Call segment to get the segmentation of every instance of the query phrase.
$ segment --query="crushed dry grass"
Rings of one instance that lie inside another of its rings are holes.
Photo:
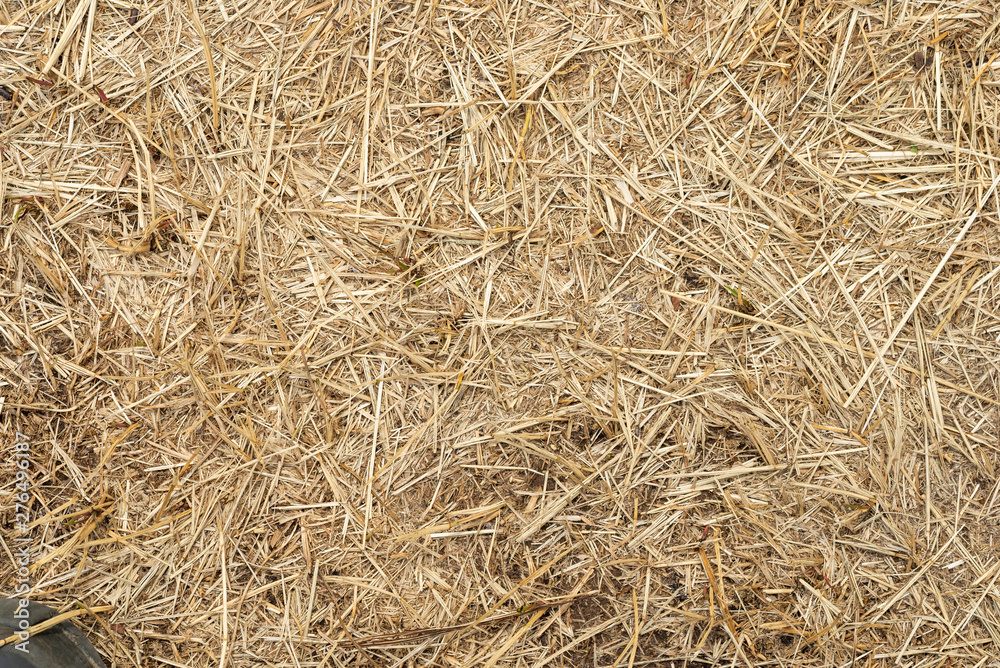
[[[998,429],[1000,269],[996,6],[982,2],[735,2],[464,0],[145,3],[103,2],[0,2],[0,81],[12,99],[0,102],[0,414],[7,446],[18,429],[30,436],[34,597],[68,611],[79,602],[97,612],[77,617],[112,666],[843,666],[989,665],[1000,639]],[[0,582],[13,583],[15,459],[0,460],[4,553]]]

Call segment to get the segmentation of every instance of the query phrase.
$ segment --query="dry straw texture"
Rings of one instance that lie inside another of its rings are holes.
[[[0,1],[0,150],[0,416],[8,446],[18,429],[30,437],[32,583],[38,599],[72,611],[113,666],[847,666],[988,666],[1000,640],[998,432],[1000,245],[998,226],[997,10],[977,2],[725,2],[500,0],[164,2],[133,6],[119,0]],[[2,457],[3,583],[15,581],[15,456]]]

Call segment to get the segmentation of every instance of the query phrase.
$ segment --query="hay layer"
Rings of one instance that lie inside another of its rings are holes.
[[[984,665],[1000,637],[997,447],[1000,345],[996,8],[984,3],[855,2],[475,1],[156,3],[0,1],[0,416],[8,445],[23,431],[31,448],[31,526],[20,532],[15,522],[18,458],[0,460],[4,550],[0,582],[16,582],[18,537],[30,537],[34,597],[73,610],[113,666],[461,666]]]

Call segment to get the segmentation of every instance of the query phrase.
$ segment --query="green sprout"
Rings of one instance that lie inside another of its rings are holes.
[[[736,302],[738,311],[745,314],[751,315],[756,314],[758,310],[755,304],[742,296],[741,288],[734,289],[724,286],[727,291],[731,294]]]

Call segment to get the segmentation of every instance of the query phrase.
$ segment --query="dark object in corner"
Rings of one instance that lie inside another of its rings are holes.
[[[25,645],[19,640],[0,646],[0,668],[106,668],[94,647],[78,628],[67,620],[29,638]],[[26,610],[19,610],[19,599],[0,599],[0,640],[20,632],[19,623],[23,620],[32,626],[58,615],[54,609],[30,601]]]
[[[4,101],[8,101],[12,100],[13,94],[9,89],[4,86],[0,86],[0,96]]]

